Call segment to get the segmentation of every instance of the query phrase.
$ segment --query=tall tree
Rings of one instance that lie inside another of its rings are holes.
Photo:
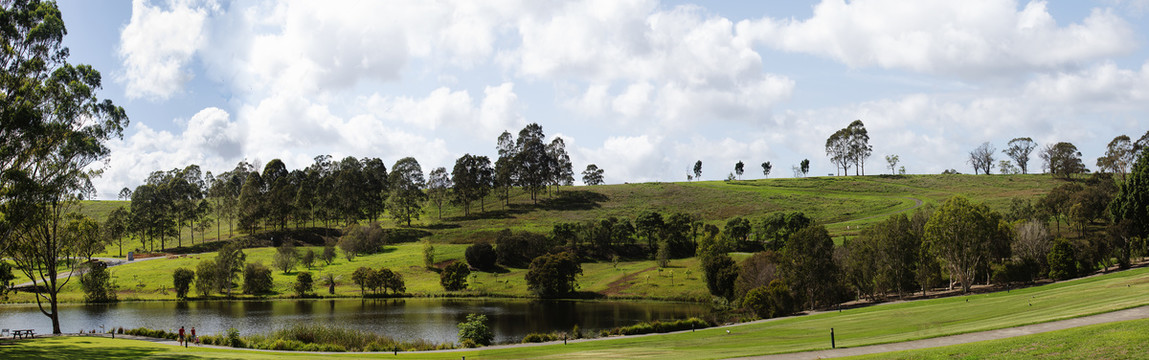
[[[1071,175],[1085,173],[1086,169],[1082,161],[1080,152],[1073,144],[1066,142],[1060,142],[1052,146],[1048,153],[1050,171],[1052,175],[1070,179]]]
[[[841,169],[848,177],[848,169],[851,162],[850,143],[851,139],[847,129],[840,129],[831,135],[827,140],[825,146],[826,153],[830,158],[832,162],[836,164],[836,170]]]
[[[569,186],[573,185],[574,177],[573,167],[568,153],[565,148],[565,141],[560,137],[555,137],[546,149],[547,153],[551,160],[553,166],[551,184],[557,188],[562,185]]]
[[[833,258],[834,243],[823,225],[807,226],[793,234],[783,249],[779,269],[783,276],[801,296],[807,303],[807,308],[812,309],[818,306],[828,305],[834,301],[833,289],[839,278],[839,269]]]
[[[803,159],[800,163],[800,169],[803,176],[807,175],[810,169],[810,161],[807,159]]]
[[[263,197],[260,190],[263,182],[259,173],[251,172],[247,177],[241,191],[238,204],[238,219],[239,227],[248,232],[249,235],[254,235],[259,226],[261,221],[265,216],[264,212]]]
[[[363,189],[360,199],[361,199],[360,206],[366,218],[374,221],[384,213],[389,186],[388,173],[385,165],[381,159],[377,158],[365,158],[361,160],[363,166],[362,175],[364,180]]]
[[[520,131],[515,143],[515,153],[514,162],[516,166],[519,184],[529,193],[533,202],[537,203],[539,193],[550,183],[553,178],[556,166],[554,159],[548,155],[545,140],[545,135],[541,126],[533,122]]]
[[[406,222],[407,226],[411,226],[411,220],[418,219],[422,209],[422,202],[426,200],[426,195],[422,190],[425,186],[425,179],[419,163],[413,157],[406,157],[397,161],[393,166],[390,174],[391,194],[389,198],[389,208],[393,218],[399,222]]]
[[[701,160],[697,160],[693,167],[693,171],[695,180],[701,180],[702,169],[702,165],[703,165]]]
[[[989,142],[985,142],[969,153],[969,159],[968,161],[974,169],[976,175],[980,171],[987,175],[991,174],[994,159],[993,155],[996,150]]]
[[[1115,231],[1110,236],[1118,236],[1124,240],[1122,247],[1123,257],[1130,253],[1131,237],[1139,237],[1143,242],[1149,239],[1149,224],[1145,223],[1149,216],[1149,157],[1144,154],[1147,150],[1142,150],[1133,166],[1128,178],[1122,182],[1116,195],[1109,205],[1109,213],[1112,223],[1125,231]]]
[[[744,172],[744,164],[742,161],[738,161],[735,165],[734,170],[735,168],[735,172],[739,178],[740,179]]]
[[[772,163],[768,161],[761,164],[762,170],[763,168],[763,173],[764,177],[768,177],[772,169]]]
[[[868,132],[865,128],[861,120],[855,120],[848,125],[846,130],[849,135],[849,157],[855,165],[856,174],[865,175],[864,169],[865,161],[872,155],[872,146],[868,144],[869,138]]]
[[[1023,174],[1027,174],[1029,157],[1033,150],[1036,149],[1037,145],[1030,137],[1020,137],[1012,139],[1007,145],[1007,148],[1003,150],[1003,153],[1007,154],[1017,165],[1021,170]]]
[[[1110,172],[1120,174],[1123,182],[1126,178],[1126,174],[1129,167],[1133,162],[1135,158],[1133,149],[1134,147],[1129,137],[1125,135],[1116,136],[1108,145],[1104,156],[1098,158],[1096,163],[1099,172]]]
[[[596,185],[602,185],[604,182],[603,176],[604,170],[599,168],[594,164],[588,164],[586,168],[582,173],[583,177],[582,179],[585,185],[591,186]]]
[[[436,205],[438,213],[438,218],[442,220],[442,205],[450,198],[450,190],[453,185],[450,177],[444,167],[438,167],[431,171],[428,178],[427,185],[427,195],[430,201]]]
[[[974,280],[976,270],[982,265],[988,263],[995,240],[1009,234],[1002,234],[1001,217],[983,204],[974,204],[962,196],[956,196],[947,200],[930,218],[926,224],[923,242],[935,256],[943,259],[951,274],[960,282],[964,292],[969,292]]]
[[[108,100],[100,100],[95,93],[101,88],[101,74],[89,65],[72,65],[67,62],[68,49],[61,44],[67,32],[56,2],[26,1],[4,1],[0,16],[0,36],[4,43],[0,56],[0,118],[0,196],[0,224],[0,252],[6,252],[21,272],[32,280],[35,286],[45,289],[34,296],[42,313],[51,319],[53,334],[61,333],[57,304],[57,294],[69,281],[75,252],[58,237],[64,216],[73,210],[77,200],[94,192],[90,180],[101,173],[92,166],[107,157],[111,151],[105,145],[108,140],[121,137],[128,120],[125,111]]]
[[[484,198],[489,194],[494,182],[494,169],[492,169],[490,160],[485,156],[475,156],[468,153],[456,160],[451,174],[454,187],[452,194],[452,202],[463,206],[465,215],[469,215],[471,203]]]

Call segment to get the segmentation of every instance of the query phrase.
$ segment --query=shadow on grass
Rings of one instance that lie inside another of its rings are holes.
[[[7,345],[0,347],[0,358],[11,359],[134,359],[157,356],[166,359],[197,359],[202,358],[193,355],[171,354],[159,349],[123,348],[109,346],[97,347],[86,347],[64,344],[53,344],[49,346],[26,346],[22,344],[11,346]]]
[[[574,210],[589,210],[601,207],[600,203],[610,201],[609,197],[603,194],[587,190],[566,190],[558,192],[558,196],[554,198],[541,200],[538,206],[540,209],[565,211]]]
[[[492,210],[484,212],[474,211],[470,215],[449,217],[445,218],[446,221],[467,221],[484,220],[511,219],[516,215],[528,213],[532,210],[533,205],[511,204],[508,209]]]

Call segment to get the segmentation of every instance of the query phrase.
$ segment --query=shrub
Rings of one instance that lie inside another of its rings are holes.
[[[465,348],[468,341],[478,345],[486,346],[491,344],[493,340],[493,334],[487,324],[487,316],[479,314],[469,314],[464,322],[458,323],[458,335],[461,344],[464,344]]]
[[[85,294],[85,301],[91,303],[111,302],[116,300],[115,286],[111,281],[110,273],[106,270],[107,266],[103,262],[95,261],[87,264],[88,271],[80,277],[82,288]]]
[[[424,266],[429,269],[433,268],[435,263],[434,258],[434,246],[426,239],[422,239],[422,247]]]
[[[196,272],[197,277],[195,281],[196,290],[203,296],[209,295],[215,287],[216,281],[216,264],[214,260],[210,259],[205,260],[201,260],[197,265]]]
[[[553,341],[559,340],[558,334],[550,333],[530,333],[523,338],[521,342],[524,343],[537,343]]]
[[[498,258],[494,248],[488,243],[479,243],[468,246],[465,251],[465,259],[470,266],[477,269],[487,271],[495,269],[497,258]]]
[[[511,267],[521,268],[529,265],[536,258],[552,251],[554,247],[549,239],[544,235],[526,232],[513,233],[509,230],[503,230],[498,233],[496,240],[496,246],[495,250],[497,255],[498,263]]]
[[[225,338],[227,346],[236,347],[244,347],[244,343],[239,334],[239,331],[233,327],[227,330],[226,334],[226,338]]]
[[[789,287],[782,281],[777,279],[772,281],[769,285],[760,287],[753,289],[747,293],[742,303],[744,307],[752,311],[759,317],[764,319],[789,315],[793,310],[794,302]]]
[[[195,279],[195,273],[191,269],[183,268],[178,268],[173,273],[173,287],[176,292],[177,298],[184,299],[186,298],[193,280]]]
[[[309,293],[313,291],[313,280],[311,272],[300,272],[296,278],[296,282],[294,286],[295,293],[299,296],[302,297]]]
[[[265,294],[272,290],[273,284],[271,270],[262,264],[263,263],[250,263],[245,266],[243,284],[243,291],[248,294]]]
[[[454,262],[446,267],[440,274],[440,282],[444,289],[451,291],[456,291],[464,289],[467,287],[467,278],[470,274],[470,270],[467,265],[462,262]]]
[[[693,317],[692,318],[670,322],[655,321],[646,323],[640,323],[635,325],[623,327],[619,327],[608,330],[601,332],[606,335],[633,335],[653,333],[661,333],[694,329],[702,329],[712,326],[708,321]]]

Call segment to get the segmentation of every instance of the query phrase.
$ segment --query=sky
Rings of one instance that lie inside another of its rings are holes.
[[[121,188],[139,186],[151,172],[199,164],[205,171],[224,172],[244,159],[258,166],[278,157],[291,169],[307,167],[317,155],[379,157],[389,166],[402,157],[415,156],[426,174],[468,153],[496,158],[496,139],[504,130],[515,134],[528,123],[540,123],[549,138],[563,137],[578,179],[588,163],[604,169],[606,183],[685,181],[696,160],[703,160],[703,180],[725,179],[739,160],[746,163],[745,179],[762,178],[760,163],[772,162],[770,177],[791,177],[798,162],[809,158],[812,176],[836,173],[823,147],[828,136],[857,119],[866,125],[874,151],[865,168],[867,174],[889,173],[883,157],[896,154],[909,174],[928,174],[950,169],[972,174],[967,153],[987,141],[997,149],[997,160],[1008,159],[1001,151],[1013,137],[1031,137],[1040,145],[1066,141],[1076,144],[1090,170],[1111,139],[1124,134],[1136,140],[1149,129],[1149,0],[1043,1],[971,0],[920,0],[669,2],[638,0],[544,1],[257,1],[175,0],[117,2],[61,0],[71,63],[91,64],[104,75],[100,95],[125,108],[132,122],[122,138],[108,142],[112,151],[96,184],[99,199],[114,199]]]

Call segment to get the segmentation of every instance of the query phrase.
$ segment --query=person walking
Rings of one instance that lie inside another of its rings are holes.
[[[197,345],[199,344],[198,337],[197,339],[195,327],[193,326],[190,331],[191,339],[192,341],[197,343]]]
[[[183,326],[181,326],[178,332],[178,341],[180,345],[184,345],[185,343],[185,330]]]

